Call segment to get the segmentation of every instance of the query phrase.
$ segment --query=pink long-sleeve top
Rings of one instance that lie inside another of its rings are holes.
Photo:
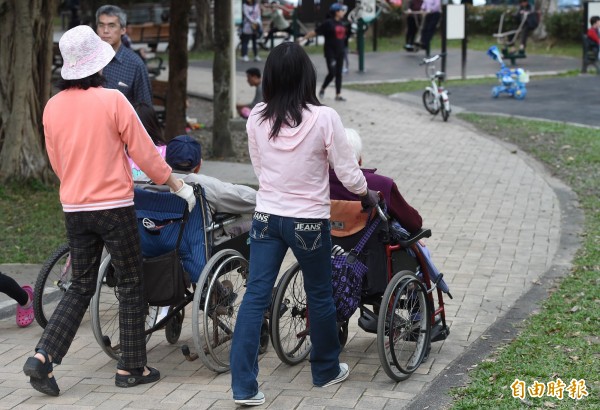
[[[72,89],[61,91],[49,100],[44,110],[43,118],[46,146],[51,165],[60,181],[60,198],[64,212],[91,211],[124,207],[133,205],[133,181],[131,169],[125,150],[126,145],[130,156],[151,179],[158,184],[165,183],[171,172],[170,168],[159,154],[130,103],[118,90],[92,87],[86,90]]]
[[[347,140],[342,122],[336,111],[326,106],[310,106],[304,110],[301,124],[295,128],[283,125],[277,137],[269,139],[272,122],[268,120],[261,121],[260,112],[265,105],[261,103],[256,105],[248,118],[247,127],[250,157],[259,182],[259,188],[256,201],[256,211],[287,217],[294,217],[318,219],[330,219],[330,209],[329,167],[334,169],[339,179],[348,190],[356,194],[364,194],[367,189],[367,183]]]

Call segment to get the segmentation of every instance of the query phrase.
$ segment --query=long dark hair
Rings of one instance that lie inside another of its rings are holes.
[[[316,95],[316,71],[309,57],[301,46],[293,42],[284,42],[273,49],[267,59],[264,67],[262,85],[265,108],[260,112],[261,120],[273,120],[273,125],[268,139],[276,137],[282,126],[297,127],[302,123],[302,109],[308,109],[308,103],[317,106],[321,105]]]
[[[63,90],[74,88],[86,90],[90,88],[100,87],[104,85],[106,81],[102,74],[98,72],[87,77],[81,79],[71,80],[59,79],[56,83],[57,88],[62,91]]]
[[[139,117],[147,132],[152,139],[154,144],[158,146],[167,145],[167,141],[164,139],[163,132],[158,120],[156,112],[153,107],[149,104],[144,102],[139,102],[134,105],[135,110]]]

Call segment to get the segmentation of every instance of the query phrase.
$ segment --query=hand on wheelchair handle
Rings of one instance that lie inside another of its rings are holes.
[[[361,203],[362,207],[365,212],[376,206],[380,201],[381,199],[380,193],[378,191],[370,190],[371,189],[367,190],[367,195],[361,197]]]
[[[182,186],[179,190],[175,191],[170,190],[173,193],[183,199],[188,203],[188,208],[191,213],[196,203],[196,199],[193,188],[182,180]]]

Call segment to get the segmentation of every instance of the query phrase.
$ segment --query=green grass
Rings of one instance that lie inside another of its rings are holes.
[[[66,241],[63,215],[56,185],[47,187],[37,183],[33,182],[25,185],[11,184],[0,186],[0,212],[2,216],[3,226],[0,238],[0,263],[42,263],[56,247]]]
[[[455,398],[454,409],[477,409],[485,407],[506,409],[541,408],[569,409],[574,408],[600,408],[600,381],[598,370],[600,366],[600,339],[598,335],[600,311],[600,131],[554,123],[501,118],[461,113],[460,117],[470,122],[482,131],[515,144],[544,163],[552,173],[567,183],[578,195],[585,217],[583,244],[575,257],[572,271],[544,303],[539,313],[531,317],[522,324],[523,330],[513,342],[501,348],[471,372],[468,386],[452,391]],[[545,394],[540,398],[534,398],[527,394],[524,401],[512,397],[511,384],[517,379],[524,381],[527,388],[536,381],[540,383],[556,382],[558,377],[568,386],[572,379],[585,381],[589,396],[579,401],[570,398],[566,389],[563,401]]]
[[[582,53],[581,48],[581,44],[577,43],[559,42],[552,45],[547,41],[536,42],[534,41],[529,41],[527,50],[528,54],[540,54],[558,56],[564,56],[580,58]],[[394,36],[390,37],[377,37],[377,52],[404,52],[403,48],[404,44],[404,36]],[[469,50],[485,51],[491,46],[497,44],[492,35],[488,36],[477,35],[469,38],[468,45]],[[203,51],[201,52],[189,52],[189,60],[212,60],[213,56],[213,51]],[[323,54],[323,42],[322,39],[318,45],[305,46],[305,50],[310,54]],[[369,31],[365,39],[365,52],[373,52],[373,40]],[[433,38],[431,46],[432,50],[441,50],[441,40],[438,33]],[[461,48],[461,40],[449,40],[447,47],[451,49]],[[350,46],[350,50],[356,50],[356,37],[353,37]],[[260,50],[261,56],[266,57],[268,51]],[[168,55],[162,58],[168,58]]]
[[[410,92],[422,90],[431,83],[425,79],[423,80],[414,80],[398,82],[365,84],[352,84],[344,85],[345,88],[359,91],[377,93],[387,95],[404,92]],[[451,90],[455,86],[460,86],[482,84],[486,84],[491,86],[495,85],[499,82],[494,75],[486,78],[458,79],[452,79],[444,81],[444,86]],[[539,79],[555,77],[566,77],[579,75],[579,70],[573,70],[565,73],[550,76],[546,75],[540,76],[531,76],[531,78]]]

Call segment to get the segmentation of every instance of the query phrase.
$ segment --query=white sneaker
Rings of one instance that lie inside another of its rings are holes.
[[[345,380],[349,375],[349,369],[347,364],[345,363],[340,363],[340,371],[338,375],[333,379],[327,383],[318,387],[326,387],[337,384]]]
[[[257,62],[263,61],[262,60],[258,55],[254,57],[254,61]]]
[[[243,56],[242,59],[243,61],[247,62],[249,61],[249,57],[246,55],[247,56]]]
[[[256,395],[252,397],[247,399],[243,399],[235,400],[235,404],[243,405],[246,406],[256,406],[261,405],[265,403],[265,397],[263,393],[259,391]]]

